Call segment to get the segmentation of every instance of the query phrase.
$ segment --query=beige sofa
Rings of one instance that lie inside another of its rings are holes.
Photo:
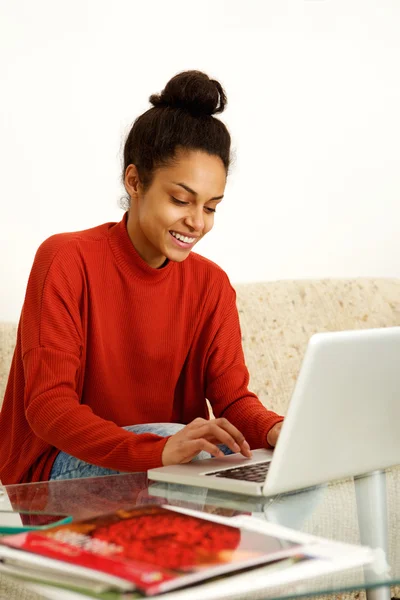
[[[251,376],[250,387],[269,408],[285,415],[308,339],[315,332],[400,325],[400,279],[360,279],[338,279],[283,281],[236,285],[238,308],[242,327],[243,345],[247,363]],[[3,396],[16,334],[16,324],[0,323],[0,406]]]

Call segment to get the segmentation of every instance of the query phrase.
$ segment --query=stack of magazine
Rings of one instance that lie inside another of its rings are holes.
[[[338,543],[301,533],[248,516],[224,517],[181,508],[154,504],[119,510],[112,513],[49,528],[0,537],[0,572],[19,579],[46,598],[65,600],[96,598],[104,600],[123,600],[160,595],[164,598],[199,600],[243,596],[275,586],[354,567],[370,564],[374,559],[374,551],[366,547]]]

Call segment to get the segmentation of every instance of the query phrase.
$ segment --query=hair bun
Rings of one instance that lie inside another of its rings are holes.
[[[151,104],[155,107],[164,107],[177,108],[186,110],[195,116],[210,115],[220,113],[224,110],[227,100],[225,93],[221,85],[218,81],[210,79],[205,73],[194,70],[180,73],[173,77],[167,84],[161,94],[153,94],[149,99]]]

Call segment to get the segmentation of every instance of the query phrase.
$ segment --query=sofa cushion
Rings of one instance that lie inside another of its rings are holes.
[[[1,408],[8,376],[8,374],[14,350],[17,332],[17,327],[15,323],[0,322],[0,406]]]
[[[268,408],[285,415],[310,335],[317,332],[371,328],[400,325],[400,279],[358,279],[294,280],[236,285],[238,307],[242,330],[243,347],[250,374],[250,388]]]

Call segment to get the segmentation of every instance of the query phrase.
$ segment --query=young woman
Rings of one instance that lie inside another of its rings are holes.
[[[248,387],[248,373],[244,361],[235,295],[226,274],[213,263],[193,252],[194,245],[212,229],[216,210],[223,197],[230,160],[230,136],[224,124],[212,115],[223,111],[227,99],[220,84],[199,71],[187,71],[172,78],[161,94],[149,97],[153,107],[136,119],[125,143],[123,181],[129,200],[129,207],[120,223],[107,223],[85,231],[55,235],[41,245],[34,260],[18,330],[17,342],[0,419],[0,478],[4,484],[147,470],[157,466],[189,462],[203,452],[215,456],[236,451],[250,457],[250,448],[275,446],[283,418],[266,409]],[[210,401],[216,419],[209,420],[206,398]]]

